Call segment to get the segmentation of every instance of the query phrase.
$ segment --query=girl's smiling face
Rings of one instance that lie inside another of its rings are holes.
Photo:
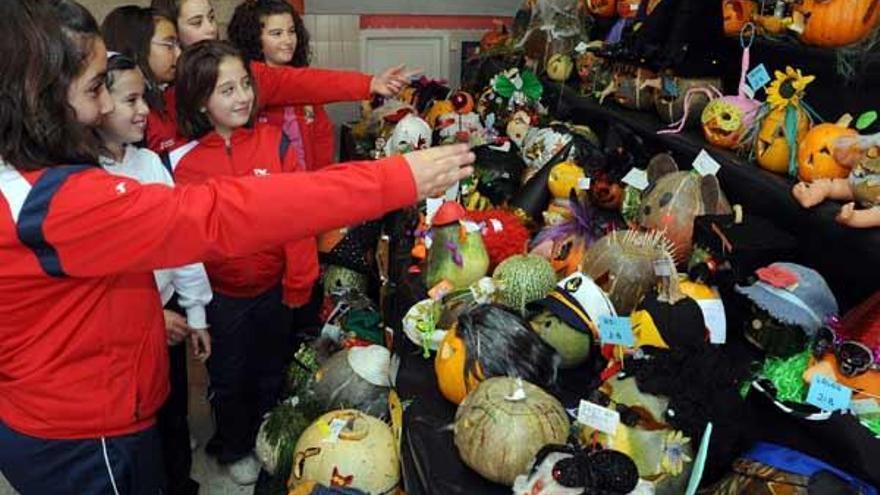
[[[77,121],[82,124],[91,127],[97,127],[105,116],[113,111],[113,102],[109,95],[105,85],[105,81],[107,66],[107,54],[105,45],[102,39],[96,37],[91,44],[91,52],[85,66],[79,74],[71,83],[68,89],[67,98],[69,105],[74,109]]]
[[[297,38],[295,25],[293,17],[288,14],[275,14],[261,18],[261,31],[260,42],[265,61],[269,66],[279,66],[288,65],[293,58],[297,45]]]
[[[145,83],[144,77],[139,69],[130,70],[117,71],[112,74],[114,80],[110,92],[115,108],[112,112],[106,115],[99,129],[99,133],[107,149],[121,149],[125,145],[143,141],[149,109],[144,99]]]
[[[217,79],[214,90],[205,105],[205,110],[216,131],[225,137],[229,136],[233,130],[244,126],[251,120],[255,97],[251,79],[240,58],[227,56],[222,59],[219,65]]]

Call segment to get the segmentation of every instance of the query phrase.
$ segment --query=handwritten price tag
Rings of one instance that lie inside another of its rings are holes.
[[[764,64],[760,64],[749,72],[747,75],[748,82],[752,89],[756,92],[770,82],[771,79],[767,70]]]
[[[616,411],[597,405],[585,400],[580,400],[577,416],[578,422],[596,430],[612,435],[615,434],[620,421],[620,414]]]
[[[816,375],[813,379],[810,386],[807,397],[807,403],[826,411],[832,411],[844,409],[848,409],[850,405],[852,394],[852,390],[823,375]]]
[[[602,316],[599,320],[599,327],[600,339],[603,344],[621,345],[627,347],[633,347],[635,342],[630,317],[608,316]]]
[[[726,318],[724,306],[721,299],[709,299],[707,300],[701,300],[697,301],[703,313],[705,323],[710,335],[710,342],[713,344],[724,344],[726,341]]]

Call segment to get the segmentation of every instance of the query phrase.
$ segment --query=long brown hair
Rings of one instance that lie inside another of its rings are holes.
[[[95,42],[99,37],[97,23],[87,10],[73,0],[3,0],[0,4],[0,46],[16,48],[6,50],[0,60],[0,157],[19,170],[33,170],[56,165],[75,163],[97,163],[99,142],[93,131],[77,121],[75,112],[68,102],[68,89],[87,63]]]
[[[219,66],[225,58],[238,58],[251,78],[250,66],[245,62],[239,51],[227,42],[212,40],[204,40],[186,48],[178,60],[176,82],[176,103],[178,130],[184,137],[198,139],[211,131],[214,127],[206,113],[202,111],[214,91],[219,73]],[[252,124],[257,112],[257,88],[253,85],[254,99],[248,126]]]

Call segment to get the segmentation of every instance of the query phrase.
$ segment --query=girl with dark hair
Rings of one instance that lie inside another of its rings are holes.
[[[206,449],[223,464],[228,464],[231,477],[241,484],[255,483],[260,466],[251,454],[260,420],[279,399],[289,350],[291,315],[284,306],[299,308],[309,302],[319,272],[316,241],[314,237],[289,243],[282,248],[268,249],[250,256],[205,263],[216,298],[207,308],[214,341],[214,357],[208,361],[211,400],[218,428]],[[266,124],[254,124],[257,97],[248,65],[232,45],[217,41],[203,41],[186,49],[179,60],[177,83],[177,105],[178,127],[183,134],[195,140],[170,153],[170,161],[177,181],[182,184],[197,184],[221,176],[267,175],[298,171],[298,157],[280,128]]]
[[[241,256],[333,228],[373,218],[426,197],[440,194],[454,182],[472,173],[473,155],[463,146],[431,149],[383,161],[348,165],[310,174],[278,174],[270,177],[220,178],[198,185],[171,187],[110,175],[97,166],[98,146],[90,144],[92,117],[110,114],[115,107],[104,84],[108,56],[89,12],[71,0],[5,0],[0,3],[0,46],[9,47],[0,58],[0,237],[0,311],[6,317],[0,329],[0,471],[21,495],[56,493],[156,494],[164,490],[159,440],[154,426],[157,412],[169,393],[166,337],[153,269],[196,261]],[[77,29],[78,19],[89,29]]]
[[[169,495],[197,495],[199,486],[190,476],[192,460],[188,422],[188,385],[185,340],[191,340],[196,359],[204,362],[211,354],[211,344],[206,317],[205,307],[213,296],[203,263],[194,263],[176,268],[156,270],[154,274],[164,310],[165,328],[170,360],[170,396],[158,413],[157,425],[161,441]],[[144,99],[146,85],[144,76],[134,61],[123,55],[110,55],[107,68],[106,85],[115,104],[114,111],[106,115],[97,131],[101,138],[104,152],[100,160],[102,167],[112,174],[131,178],[142,184],[161,184],[172,187],[174,183],[170,173],[163,165],[159,156],[146,148],[136,148],[133,143],[142,142],[149,110]]]
[[[242,3],[236,8],[228,29],[229,40],[241,51],[247,61],[263,62],[272,67],[290,66],[295,67],[305,67],[309,65],[309,36],[302,19],[286,0],[255,0]],[[257,120],[281,127],[290,140],[299,160],[299,164],[307,170],[317,170],[333,163],[335,150],[334,137],[335,129],[322,105],[280,105],[263,109]]]
[[[168,106],[165,99],[165,90],[174,80],[177,57],[180,53],[180,46],[174,22],[151,9],[130,5],[114,9],[105,17],[101,30],[108,49],[124,55],[136,63],[145,79],[145,90],[144,97],[152,112],[148,118],[148,125],[161,126],[162,120],[168,118]]]
[[[407,71],[403,65],[391,68],[376,77],[353,71],[326,70],[286,67],[271,67],[264,63],[253,60],[250,65],[255,85],[262,96],[258,104],[262,108],[292,105],[313,105],[370,99],[372,95],[393,96],[400,92],[417,72]],[[210,0],[152,0],[152,7],[157,12],[175,21],[182,48],[204,40],[216,40],[219,36],[213,6]],[[186,139],[177,131],[173,110],[169,110],[167,115],[158,115],[150,120],[147,130],[147,145],[156,152],[169,151],[185,143]],[[175,91],[172,85],[166,91],[165,100],[167,109],[174,109]]]

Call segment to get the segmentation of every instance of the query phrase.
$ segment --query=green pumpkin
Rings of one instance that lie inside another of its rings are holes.
[[[547,310],[541,312],[530,321],[533,328],[542,338],[546,342],[558,352],[561,357],[561,368],[573,368],[582,364],[589,358],[592,345],[592,339],[591,335],[575,329]]]
[[[528,254],[513,256],[499,264],[493,274],[493,278],[498,288],[498,299],[500,303],[523,313],[527,304],[544,298],[554,289],[557,282],[556,273],[550,262],[546,259],[540,256]]]
[[[432,229],[433,234],[431,247],[428,253],[426,268],[426,284],[429,288],[433,287],[444,279],[451,283],[454,289],[465,289],[487,274],[489,266],[489,258],[479,230],[473,231],[468,231],[461,226],[458,221],[447,225],[437,226]]]

